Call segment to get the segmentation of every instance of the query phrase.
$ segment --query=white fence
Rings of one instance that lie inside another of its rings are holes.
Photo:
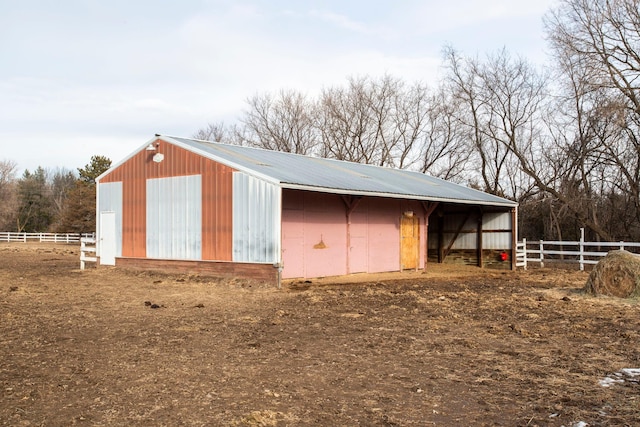
[[[95,237],[82,237],[80,240],[81,244],[80,261],[80,269],[83,270],[85,269],[85,262],[97,262],[96,251],[96,241]]]
[[[581,237],[580,241],[528,241],[524,239],[516,244],[516,266],[526,269],[529,263],[538,263],[540,267],[544,267],[545,263],[578,263],[581,271],[584,270],[584,265],[590,265],[597,264],[599,259],[607,255],[610,250],[627,250],[631,252],[640,252],[640,243],[634,242],[584,242],[584,230],[581,230]]]
[[[95,237],[94,233],[83,234],[75,233],[35,233],[13,232],[0,232],[0,242],[42,242],[65,243],[80,243],[82,237]]]

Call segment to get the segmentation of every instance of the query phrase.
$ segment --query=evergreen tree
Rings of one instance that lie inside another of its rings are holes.
[[[66,200],[65,206],[62,212],[57,228],[58,232],[90,233],[95,232],[96,224],[96,188],[95,179],[104,172],[111,166],[111,160],[103,156],[95,155],[91,157],[91,162],[83,168],[78,168],[78,173],[79,177],[76,181],[74,186],[68,194]]]
[[[83,168],[78,168],[79,180],[83,182],[91,185],[95,185],[95,179],[100,175],[110,168],[112,163],[110,159],[104,156],[98,155],[93,155],[91,159],[90,163]]]
[[[17,230],[20,232],[47,232],[52,221],[52,200],[48,190],[46,172],[42,167],[38,167],[34,172],[25,171],[17,186],[18,205],[17,212]]]

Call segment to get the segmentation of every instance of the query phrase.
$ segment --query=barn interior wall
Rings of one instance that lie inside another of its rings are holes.
[[[512,227],[512,210],[496,212],[483,212],[477,207],[467,207],[466,210],[460,208],[452,212],[440,211],[440,219],[437,211],[430,219],[428,242],[428,262],[438,262],[440,246],[448,249],[443,262],[470,265],[478,265],[478,236],[479,218],[481,218],[482,262],[484,267],[511,268],[510,260],[503,260],[501,256],[503,252],[510,254],[512,247],[513,232]]]

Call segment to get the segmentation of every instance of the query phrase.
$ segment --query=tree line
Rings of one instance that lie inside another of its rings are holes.
[[[550,54],[548,65],[540,67],[503,49],[480,57],[465,56],[450,46],[443,50],[443,78],[433,87],[392,77],[350,77],[344,85],[325,88],[315,97],[293,89],[255,95],[249,99],[236,124],[212,123],[194,133],[194,138],[398,168],[408,168],[466,185],[519,202],[519,235],[533,239],[578,239],[579,228],[585,227],[588,239],[640,241],[640,0],[563,0],[545,15],[544,23]]]
[[[543,17],[549,49],[549,62],[542,68],[503,49],[481,57],[464,55],[450,46],[443,49],[442,78],[434,87],[388,75],[376,78],[368,76],[350,77],[343,85],[324,88],[314,97],[297,90],[282,90],[276,93],[259,93],[250,98],[235,124],[212,123],[194,133],[195,138],[363,163],[415,170],[514,200],[519,203],[519,236],[531,239],[577,240],[580,227],[585,227],[588,239],[640,241],[640,0],[562,0]],[[74,172],[66,169],[25,171],[20,178],[16,176],[16,163],[6,160],[0,162],[0,230],[12,231],[94,232],[95,228],[95,178],[112,164],[106,157],[93,156],[90,163]]]
[[[14,162],[7,160],[0,161],[0,230],[5,231],[28,232],[91,233],[95,231],[96,221],[96,198],[95,179],[110,167],[112,161],[103,156],[93,156],[90,162],[82,168],[78,168],[76,173],[70,170],[62,168],[51,170],[38,167],[33,171],[25,170],[21,177],[17,177],[17,166]]]

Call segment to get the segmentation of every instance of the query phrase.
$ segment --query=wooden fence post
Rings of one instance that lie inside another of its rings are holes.
[[[580,235],[579,248],[579,259],[580,271],[584,271],[584,228],[580,228],[581,236]]]
[[[80,269],[83,270],[85,269],[84,252],[85,246],[85,242],[82,238],[81,241],[80,260]]]
[[[95,238],[83,238],[81,237],[80,241],[81,245],[80,256],[80,269],[83,270],[85,269],[85,261],[93,262],[97,263],[96,250],[95,244],[96,244]],[[94,247],[88,247],[86,243],[92,244]],[[88,253],[93,256],[87,256]]]
[[[544,268],[544,245],[543,240],[540,240],[539,245],[540,254],[539,255],[540,263],[540,267],[543,268]]]

